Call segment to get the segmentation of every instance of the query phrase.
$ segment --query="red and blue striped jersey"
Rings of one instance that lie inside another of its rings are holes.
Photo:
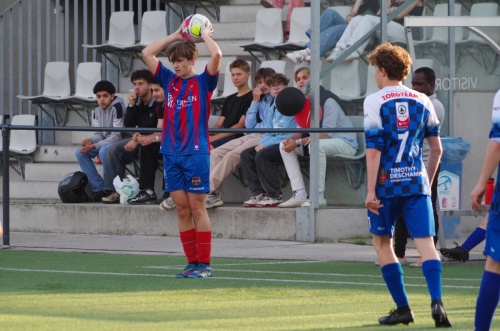
[[[217,86],[219,74],[211,75],[206,70],[201,74],[197,74],[187,79],[183,79],[167,68],[158,60],[158,67],[156,71],[155,76],[165,90],[165,96],[166,100],[165,104],[163,120],[162,137],[160,153],[171,155],[210,154],[209,141],[208,121],[210,114],[210,102],[212,94]]]

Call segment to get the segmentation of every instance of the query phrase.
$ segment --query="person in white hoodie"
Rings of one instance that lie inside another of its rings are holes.
[[[82,170],[87,176],[90,187],[93,193],[90,198],[90,202],[100,202],[102,198],[110,194],[110,191],[105,190],[103,178],[99,174],[92,159],[98,155],[103,163],[106,159],[106,155],[100,155],[102,147],[116,142],[122,139],[120,132],[112,132],[107,131],[103,132],[95,132],[93,136],[83,140],[81,144],[82,147],[76,150],[75,154]],[[123,127],[123,123],[125,108],[124,101],[119,97],[115,96],[116,91],[114,85],[108,81],[100,81],[93,87],[93,92],[96,96],[98,106],[92,111],[92,127],[111,127],[115,128],[119,127]]]

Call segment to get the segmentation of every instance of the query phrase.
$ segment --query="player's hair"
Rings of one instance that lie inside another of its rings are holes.
[[[107,92],[112,95],[115,94],[116,90],[114,85],[110,81],[102,80],[98,82],[97,82],[94,87],[93,89],[93,93],[96,94],[103,91]]]
[[[250,66],[247,61],[240,59],[235,59],[229,66],[230,70],[231,70],[234,68],[239,68],[248,73],[251,69],[250,70]]]
[[[373,51],[368,54],[368,59],[370,64],[384,69],[387,73],[387,77],[391,80],[403,81],[410,72],[412,63],[411,58],[408,52],[400,46],[396,46],[389,43],[385,43],[377,46]]]
[[[428,84],[435,83],[435,74],[434,70],[428,67],[423,67],[416,69],[414,73],[423,73],[424,76]]]
[[[296,82],[298,74],[301,72],[305,72],[306,75],[310,77],[311,73],[310,75],[310,68],[308,67],[301,67],[296,70],[295,69],[294,75],[294,79]]]
[[[265,68],[261,68],[256,71],[254,79],[255,79],[255,82],[257,82],[262,79],[265,81],[267,81],[267,77],[268,78],[274,74],[275,74],[275,70],[271,68],[267,68],[267,67]]]
[[[279,84],[281,83],[285,85],[286,87],[289,83],[290,79],[284,75],[280,73],[276,73],[266,79],[266,83],[269,87],[270,86],[273,84]]]
[[[159,81],[158,81],[152,74],[149,82],[150,84],[154,84],[161,85]]]
[[[142,70],[136,70],[131,73],[130,80],[132,83],[137,80],[144,79],[146,82],[151,83],[152,75],[150,71],[145,69],[140,69]]]
[[[198,51],[196,45],[192,42],[185,40],[181,41],[175,42],[168,46],[166,53],[167,58],[172,62],[174,62],[182,58],[189,60],[196,60],[198,56]]]

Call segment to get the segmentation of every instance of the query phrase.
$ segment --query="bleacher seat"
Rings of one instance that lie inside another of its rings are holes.
[[[290,23],[290,29],[289,38],[287,42],[276,45],[275,48],[285,52],[304,49],[306,44],[309,40],[308,36],[304,33],[310,28],[311,22],[311,11],[310,7],[298,7],[293,9],[291,16]]]
[[[364,180],[364,175],[365,163],[364,159],[366,154],[366,147],[365,136],[364,132],[356,132],[356,136],[358,145],[357,153],[353,156],[349,155],[336,155],[327,157],[327,164],[331,162],[333,163],[338,162],[342,162],[346,170],[347,175],[348,183],[351,188],[356,189],[360,187]],[[364,126],[363,122],[364,120],[364,116],[349,116],[349,117],[354,128],[360,127]]]
[[[279,52],[274,47],[282,43],[283,43],[283,28],[281,18],[281,9],[275,8],[262,8],[257,12],[256,19],[256,31],[254,41],[248,44],[240,44],[239,46],[252,55],[256,60],[260,62],[260,59],[252,52],[262,52],[267,60],[271,60],[271,53],[275,52],[279,58]]]
[[[35,103],[47,103],[56,102],[63,98],[70,96],[70,89],[69,66],[68,62],[57,61],[55,62],[48,62],[45,67],[44,76],[43,91],[41,95],[30,96],[18,95],[17,97],[24,100],[29,100]]]
[[[269,61],[264,61],[261,63],[259,68],[270,68],[274,69],[276,73],[278,73],[285,74],[286,68],[286,61],[280,60],[267,60]]]
[[[15,158],[18,164],[19,169],[13,168],[24,180],[25,177],[25,164],[28,162],[33,162],[32,154],[36,149],[36,130],[11,130],[9,149],[9,156]],[[35,115],[14,115],[11,121],[11,125],[35,126],[36,120]]]
[[[361,91],[358,65],[359,67],[359,60],[355,60],[353,61],[340,63],[335,69],[331,71],[331,75],[330,77],[331,81],[330,85],[330,89],[342,99],[345,100],[349,100],[360,97]]]
[[[141,38],[138,46],[147,46],[156,41],[168,35],[167,29],[166,12],[164,11],[147,11],[143,13],[141,28]]]

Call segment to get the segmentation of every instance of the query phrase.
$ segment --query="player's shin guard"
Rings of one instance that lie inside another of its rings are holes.
[[[398,263],[393,263],[382,266],[381,270],[383,278],[394,301],[398,307],[409,306],[408,300],[405,289],[403,277],[404,274],[401,265]]]
[[[484,271],[476,305],[475,320],[475,331],[490,330],[490,328],[495,310],[499,302],[500,292],[500,275],[488,271]]]
[[[196,229],[194,228],[189,230],[181,232],[180,233],[180,237],[182,245],[183,245],[183,249],[188,261],[188,263],[194,263],[198,262],[197,246]]]
[[[440,260],[427,260],[422,263],[422,272],[426,280],[427,285],[429,293],[431,297],[431,301],[436,300],[442,301],[442,285],[441,280],[442,268],[442,264]]]

